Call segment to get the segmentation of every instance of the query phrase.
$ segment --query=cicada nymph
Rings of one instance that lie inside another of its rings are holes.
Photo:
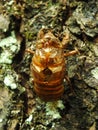
[[[65,75],[66,67],[65,60],[65,56],[67,56],[72,55],[77,53],[77,51],[75,50],[64,54],[63,44],[50,32],[48,32],[44,34],[42,30],[41,30],[38,36],[38,39],[36,45],[36,49],[33,56],[31,64],[31,72],[33,76],[34,86],[34,90],[38,96],[42,99],[46,101],[52,101],[60,99],[64,91],[64,87],[63,82]]]

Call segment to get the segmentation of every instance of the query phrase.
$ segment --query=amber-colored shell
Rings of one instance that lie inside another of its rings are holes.
[[[33,56],[31,64],[31,72],[33,76],[34,86],[34,90],[39,97],[45,101],[52,101],[60,99],[64,91],[63,81],[64,79],[65,78],[69,84],[72,89],[72,86],[70,80],[67,75],[65,77],[65,68],[66,70],[65,61],[65,57],[67,57],[75,54],[79,54],[79,52],[77,48],[75,48],[75,50],[68,52],[64,53],[63,50],[64,46],[65,48],[69,41],[69,33],[67,32],[61,42],[50,32],[44,33],[43,29],[42,28],[39,32],[37,39],[36,48],[36,50],[34,51],[27,49],[26,48],[26,52],[33,54]]]
[[[42,37],[43,38],[39,40],[37,44],[36,50],[33,56],[31,66],[31,71],[33,76],[34,82],[34,90],[38,96],[42,99],[46,101],[51,101],[59,99],[62,95],[64,91],[63,80],[64,79],[65,67],[64,53],[60,42],[59,42],[57,38],[56,38],[50,33],[48,33]]]

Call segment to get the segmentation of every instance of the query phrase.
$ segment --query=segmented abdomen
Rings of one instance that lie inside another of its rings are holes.
[[[41,50],[37,50],[34,55],[32,59],[31,70],[33,75],[34,81],[34,90],[38,96],[42,99],[46,101],[51,101],[59,99],[62,95],[64,91],[63,80],[64,79],[65,65],[63,54],[63,51],[59,49],[55,49],[54,52],[55,53],[50,53],[50,55],[48,56],[42,51],[46,51],[42,49]],[[48,51],[50,52],[52,51]]]

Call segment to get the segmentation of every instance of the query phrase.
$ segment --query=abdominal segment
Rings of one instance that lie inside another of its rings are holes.
[[[34,81],[34,90],[38,96],[42,99],[46,101],[51,101],[58,100],[62,95],[64,91],[63,81],[64,77],[64,66],[63,66],[60,68],[62,69],[56,72],[51,72],[53,71],[48,68],[46,68],[40,72],[36,72],[38,71],[34,68],[32,68]]]
[[[64,91],[63,81],[65,72],[65,63],[63,55],[63,51],[61,48],[61,50],[57,48],[45,48],[41,49],[38,49],[35,53],[35,54],[32,59],[32,62],[31,69],[34,81],[34,90],[38,96],[42,99],[46,101],[50,101],[57,100],[61,97]]]

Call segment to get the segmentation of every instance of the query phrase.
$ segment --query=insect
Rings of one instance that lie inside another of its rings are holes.
[[[34,90],[36,93],[42,100],[47,101],[52,101],[60,99],[61,96],[63,95],[64,89],[63,81],[65,77],[66,66],[65,61],[65,57],[78,53],[78,51],[76,50],[71,51],[67,53],[64,53],[64,48],[63,48],[66,43],[68,42],[68,38],[70,38],[66,35],[63,39],[61,43],[58,38],[57,38],[50,32],[46,32],[46,33],[41,29],[38,35],[38,39],[36,44],[36,48],[35,52],[31,51],[32,50],[27,50],[28,52],[33,53],[33,56],[31,64],[31,72],[33,76],[34,84]],[[64,43],[65,41],[65,44]]]

